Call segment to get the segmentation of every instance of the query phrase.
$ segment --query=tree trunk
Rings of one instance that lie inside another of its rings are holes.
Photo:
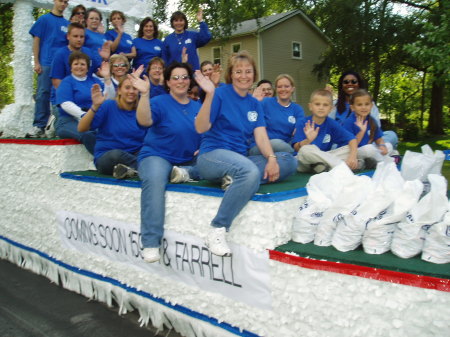
[[[430,111],[427,131],[431,134],[440,135],[444,134],[443,121],[443,106],[445,85],[441,82],[435,80],[432,85],[431,100]]]

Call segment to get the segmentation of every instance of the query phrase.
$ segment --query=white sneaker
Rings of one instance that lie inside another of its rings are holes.
[[[151,263],[156,262],[160,260],[160,256],[159,247],[157,248],[144,248],[142,252],[142,255],[145,262]]]
[[[54,138],[56,134],[55,125],[55,123],[56,119],[54,115],[50,115],[50,117],[46,127],[45,128],[45,136],[48,138]]]
[[[233,178],[231,176],[227,175],[225,175],[222,179],[221,185],[221,189],[225,191],[227,190],[232,183],[233,182]]]
[[[216,228],[211,228],[205,241],[206,246],[209,248],[210,252],[216,255],[221,256],[231,256],[231,250],[228,245],[226,241],[226,231],[225,227]]]
[[[45,137],[45,134],[44,129],[36,126],[34,126],[31,132],[27,133],[25,136],[25,138],[40,138]]]
[[[133,178],[137,176],[138,174],[138,172],[134,169],[123,164],[118,164],[114,166],[113,171],[113,177],[117,179]]]
[[[170,177],[170,183],[182,183],[187,182],[191,179],[190,178],[188,171],[185,169],[177,166],[173,166]]]

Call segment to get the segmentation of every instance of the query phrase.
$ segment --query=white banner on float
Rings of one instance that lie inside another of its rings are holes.
[[[104,256],[111,260],[124,263],[198,288],[212,292],[216,292],[233,299],[263,309],[271,310],[271,302],[269,263],[268,251],[256,252],[242,246],[231,243],[232,257],[219,257],[210,253],[203,241],[197,237],[166,230],[161,245],[161,258],[159,263],[147,263],[143,261],[141,254],[140,226],[124,223],[110,219],[65,211],[58,211],[57,220],[61,239],[64,245],[76,250]]]
[[[149,9],[145,0],[88,0],[80,0],[76,1],[71,1],[69,4],[74,5],[82,4],[87,8],[95,7],[101,11],[107,10],[106,11],[110,12],[113,10],[118,10],[123,12],[127,16],[133,16],[137,18],[143,18],[150,14]]]

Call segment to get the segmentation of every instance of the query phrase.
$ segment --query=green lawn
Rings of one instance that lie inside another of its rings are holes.
[[[450,149],[450,134],[448,134],[443,136],[439,136],[427,137],[421,140],[412,142],[405,141],[405,142],[400,141],[398,146],[398,150],[402,156],[407,149],[414,152],[421,152],[421,146],[427,144],[434,150],[446,150]],[[450,161],[445,161],[442,169],[442,173],[447,180],[450,181]]]

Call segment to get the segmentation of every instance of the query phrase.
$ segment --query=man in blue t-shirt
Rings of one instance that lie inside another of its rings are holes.
[[[37,89],[35,101],[35,114],[32,132],[28,133],[26,137],[40,137],[44,136],[44,129],[47,123],[50,113],[50,98],[51,84],[50,73],[51,65],[55,51],[59,48],[67,45],[66,33],[69,22],[62,16],[64,11],[68,5],[68,0],[54,0],[54,4],[51,12],[41,16],[33,25],[29,32],[33,37],[34,71],[38,74],[37,85]]]

